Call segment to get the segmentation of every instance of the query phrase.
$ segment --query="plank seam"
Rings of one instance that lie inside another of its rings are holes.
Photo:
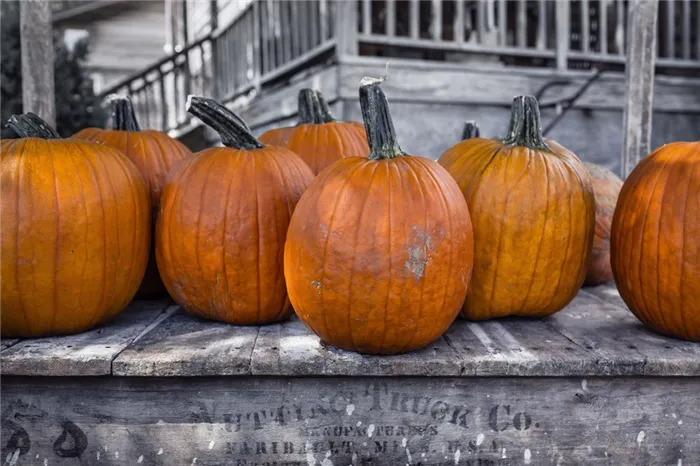
[[[151,323],[147,326],[137,335],[120,351],[114,354],[110,362],[110,375],[114,375],[114,362],[124,351],[128,349],[142,338],[153,330],[164,321],[171,316],[178,310],[180,309],[180,306],[176,304],[171,304],[164,308],[164,310],[155,317]]]

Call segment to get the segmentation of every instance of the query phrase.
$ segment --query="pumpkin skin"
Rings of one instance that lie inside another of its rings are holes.
[[[299,155],[309,166],[316,175],[334,162],[349,156],[366,158],[369,154],[369,148],[366,134],[362,126],[355,122],[341,122],[333,120],[329,113],[324,113],[324,108],[319,102],[317,94],[307,88],[299,98],[309,101],[306,105],[310,108],[313,120],[311,123],[301,124],[295,127],[289,137],[287,148]]]
[[[33,132],[37,137],[27,137],[2,144],[0,159],[1,191],[1,328],[3,337],[27,338],[79,333],[90,329],[114,317],[126,307],[136,293],[145,271],[149,253],[151,213],[147,187],[136,167],[118,150],[104,145],[70,139],[44,139],[51,135]]]
[[[278,321],[288,317],[292,311],[286,291],[282,262],[288,223],[296,204],[313,177],[311,171],[297,155],[284,148],[259,144],[242,124],[237,127],[237,118],[224,107],[208,99],[191,97],[189,111],[222,134],[222,140],[227,147],[207,149],[198,153],[176,170],[165,184],[156,229],[156,256],[163,281],[173,299],[192,315],[239,325],[257,325]]]
[[[373,148],[371,158],[349,157],[338,161],[319,174],[302,197],[292,217],[285,247],[285,276],[291,301],[299,318],[326,343],[342,349],[371,354],[389,354],[402,353],[420,348],[439,338],[457,316],[464,300],[471,275],[473,255],[473,241],[469,211],[458,187],[449,174],[432,160],[405,155],[396,143],[385,97],[375,82],[361,87],[361,103]],[[383,133],[385,141],[391,141],[383,150],[375,131]],[[373,117],[366,114],[368,106],[378,110]],[[379,122],[379,113],[385,115],[384,128]]]
[[[611,230],[611,263],[615,282],[623,300],[638,319],[657,332],[684,340],[700,341],[700,239],[700,142],[676,142],[662,146],[646,157],[635,167],[623,184],[614,213]]]
[[[186,159],[192,157],[193,153],[181,142],[160,131],[150,130],[141,130],[136,119],[131,102],[128,98],[116,98],[112,100],[114,129],[88,128],[82,130],[75,134],[73,138],[96,142],[116,148],[126,155],[136,166],[146,181],[150,192],[152,211],[154,215],[158,210],[162,188],[166,178],[171,169]],[[164,296],[166,292],[161,280],[152,247],[152,252],[149,261],[149,265],[140,288],[137,294],[137,298],[152,298]]]
[[[444,153],[438,161],[457,181],[469,205],[473,225],[475,246],[474,271],[471,289],[465,301],[462,316],[472,321],[508,316],[544,317],[559,311],[574,298],[584,281],[590,257],[595,225],[595,202],[591,180],[584,166],[574,154],[552,141],[546,142],[542,139],[538,105],[534,97],[520,96],[514,100],[509,134],[505,139],[472,138],[460,142]]]
[[[596,220],[595,235],[592,249],[591,260],[584,283],[587,286],[594,286],[609,282],[614,278],[610,264],[610,236],[612,220],[619,193],[623,183],[621,179],[611,171],[598,165],[590,163],[583,163],[591,177],[596,203]]]
[[[258,138],[260,142],[266,145],[270,145],[275,146],[284,147],[288,144],[289,138],[294,128],[295,127],[283,127],[279,128],[276,128],[269,130],[264,133]]]

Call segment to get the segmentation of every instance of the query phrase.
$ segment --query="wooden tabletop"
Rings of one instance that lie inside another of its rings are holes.
[[[20,340],[2,340],[1,369],[3,375],[76,376],[280,376],[579,376],[700,376],[700,344],[664,337],[645,329],[626,307],[613,285],[582,289],[568,308],[544,320],[510,318],[478,323],[458,319],[443,337],[420,351],[394,356],[364,356],[325,345],[295,317],[283,323],[258,327],[238,327],[191,317],[170,301],[135,301],[112,322],[98,329],[74,336]]]

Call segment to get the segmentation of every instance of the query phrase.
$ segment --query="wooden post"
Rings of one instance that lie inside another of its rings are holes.
[[[24,0],[19,2],[20,6],[20,30],[22,73],[23,112],[33,112],[46,121],[50,126],[55,127],[56,122],[55,113],[54,64],[53,30],[49,0]]]
[[[629,4],[626,70],[626,102],[623,120],[623,151],[621,165],[621,176],[626,178],[642,157],[650,152],[652,115],[653,111],[653,92],[656,52],[656,43],[658,0],[634,0]]]
[[[339,56],[348,55],[358,55],[358,50],[357,29],[358,25],[357,10],[357,1],[353,0],[351,1],[339,1],[335,2],[335,11],[334,26],[336,42],[336,52]]]
[[[555,5],[556,7],[556,62],[558,70],[566,70],[568,67],[568,56],[570,37],[570,5],[569,0],[557,1]]]

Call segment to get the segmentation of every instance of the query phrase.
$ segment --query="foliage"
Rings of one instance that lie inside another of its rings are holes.
[[[89,44],[87,40],[78,41],[72,50],[67,47],[59,34],[54,34],[55,69],[54,73],[57,129],[62,136],[67,137],[86,127],[93,126],[103,126],[107,116],[105,111],[99,106],[99,99],[94,93],[91,79],[88,75],[85,66],[89,51]],[[22,95],[19,8],[18,2],[2,1],[0,33],[1,60],[0,69],[0,93],[1,120],[3,124],[14,114],[22,113]]]

